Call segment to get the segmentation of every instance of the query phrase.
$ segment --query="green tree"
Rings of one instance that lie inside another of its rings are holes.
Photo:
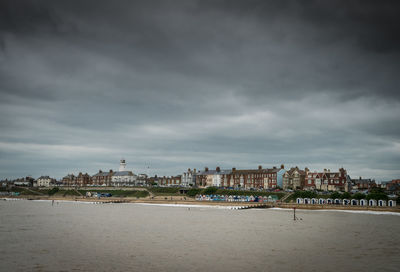
[[[331,192],[330,198],[334,199],[341,198],[341,194],[338,192],[333,192],[332,194]]]
[[[366,198],[368,200],[372,199],[379,200],[388,200],[388,196],[384,193],[376,192],[372,192],[374,193],[369,193]]]
[[[208,187],[210,188],[206,188],[203,192],[203,194],[210,195],[215,194],[217,192],[218,188],[214,187]]]
[[[186,194],[187,196],[192,197],[196,196],[196,195],[201,193],[202,190],[201,189],[193,188],[191,189],[189,189]]]
[[[354,194],[352,198],[355,199],[359,200],[364,199],[365,199],[366,195],[365,197],[365,194],[361,193],[357,193],[355,194]]]
[[[48,194],[49,196],[53,195],[59,191],[59,188],[57,187],[56,187],[52,188],[52,189],[48,191]]]
[[[351,198],[351,194],[348,192],[344,192],[341,196],[340,198],[345,199],[350,199]]]

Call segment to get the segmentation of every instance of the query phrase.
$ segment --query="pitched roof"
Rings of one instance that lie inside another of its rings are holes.
[[[221,171],[213,170],[209,170],[207,171],[200,171],[200,172],[196,174],[199,175],[207,175],[222,174],[229,174],[233,171],[231,170],[219,170]]]
[[[48,176],[42,176],[37,179],[50,179],[50,177]]]
[[[109,172],[100,172],[96,174],[91,177],[99,177],[104,176],[102,177],[107,176],[111,173]]]
[[[114,172],[113,176],[134,176],[133,172],[131,171],[118,171]]]
[[[289,175],[292,175],[294,171],[298,170],[297,171],[301,174],[299,175],[305,175],[305,171],[303,170],[301,170],[297,167],[293,167],[287,171]]]

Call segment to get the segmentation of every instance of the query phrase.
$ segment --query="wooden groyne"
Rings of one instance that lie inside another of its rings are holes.
[[[265,209],[274,207],[274,205],[272,204],[261,203],[259,204],[251,204],[242,206],[232,207],[232,209],[241,209],[239,210],[246,209]]]

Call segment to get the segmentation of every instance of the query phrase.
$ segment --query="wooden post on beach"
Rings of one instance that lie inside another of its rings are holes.
[[[294,218],[292,219],[296,220],[296,215],[295,214],[296,208],[295,207],[293,208],[294,212]]]

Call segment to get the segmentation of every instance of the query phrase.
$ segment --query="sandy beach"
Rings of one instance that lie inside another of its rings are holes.
[[[392,207],[364,206],[334,205],[312,205],[289,203],[282,203],[278,202],[274,203],[240,202],[205,201],[197,201],[193,198],[180,196],[156,196],[152,198],[141,198],[119,197],[96,198],[90,197],[79,197],[75,196],[63,197],[55,197],[31,195],[33,196],[13,197],[1,198],[4,199],[25,199],[30,200],[69,201],[73,202],[78,201],[82,202],[111,203],[135,203],[175,205],[187,205],[210,206],[227,206],[239,208],[274,208],[292,209],[294,208],[304,210],[343,210],[364,211],[393,212],[400,213],[400,206]]]

